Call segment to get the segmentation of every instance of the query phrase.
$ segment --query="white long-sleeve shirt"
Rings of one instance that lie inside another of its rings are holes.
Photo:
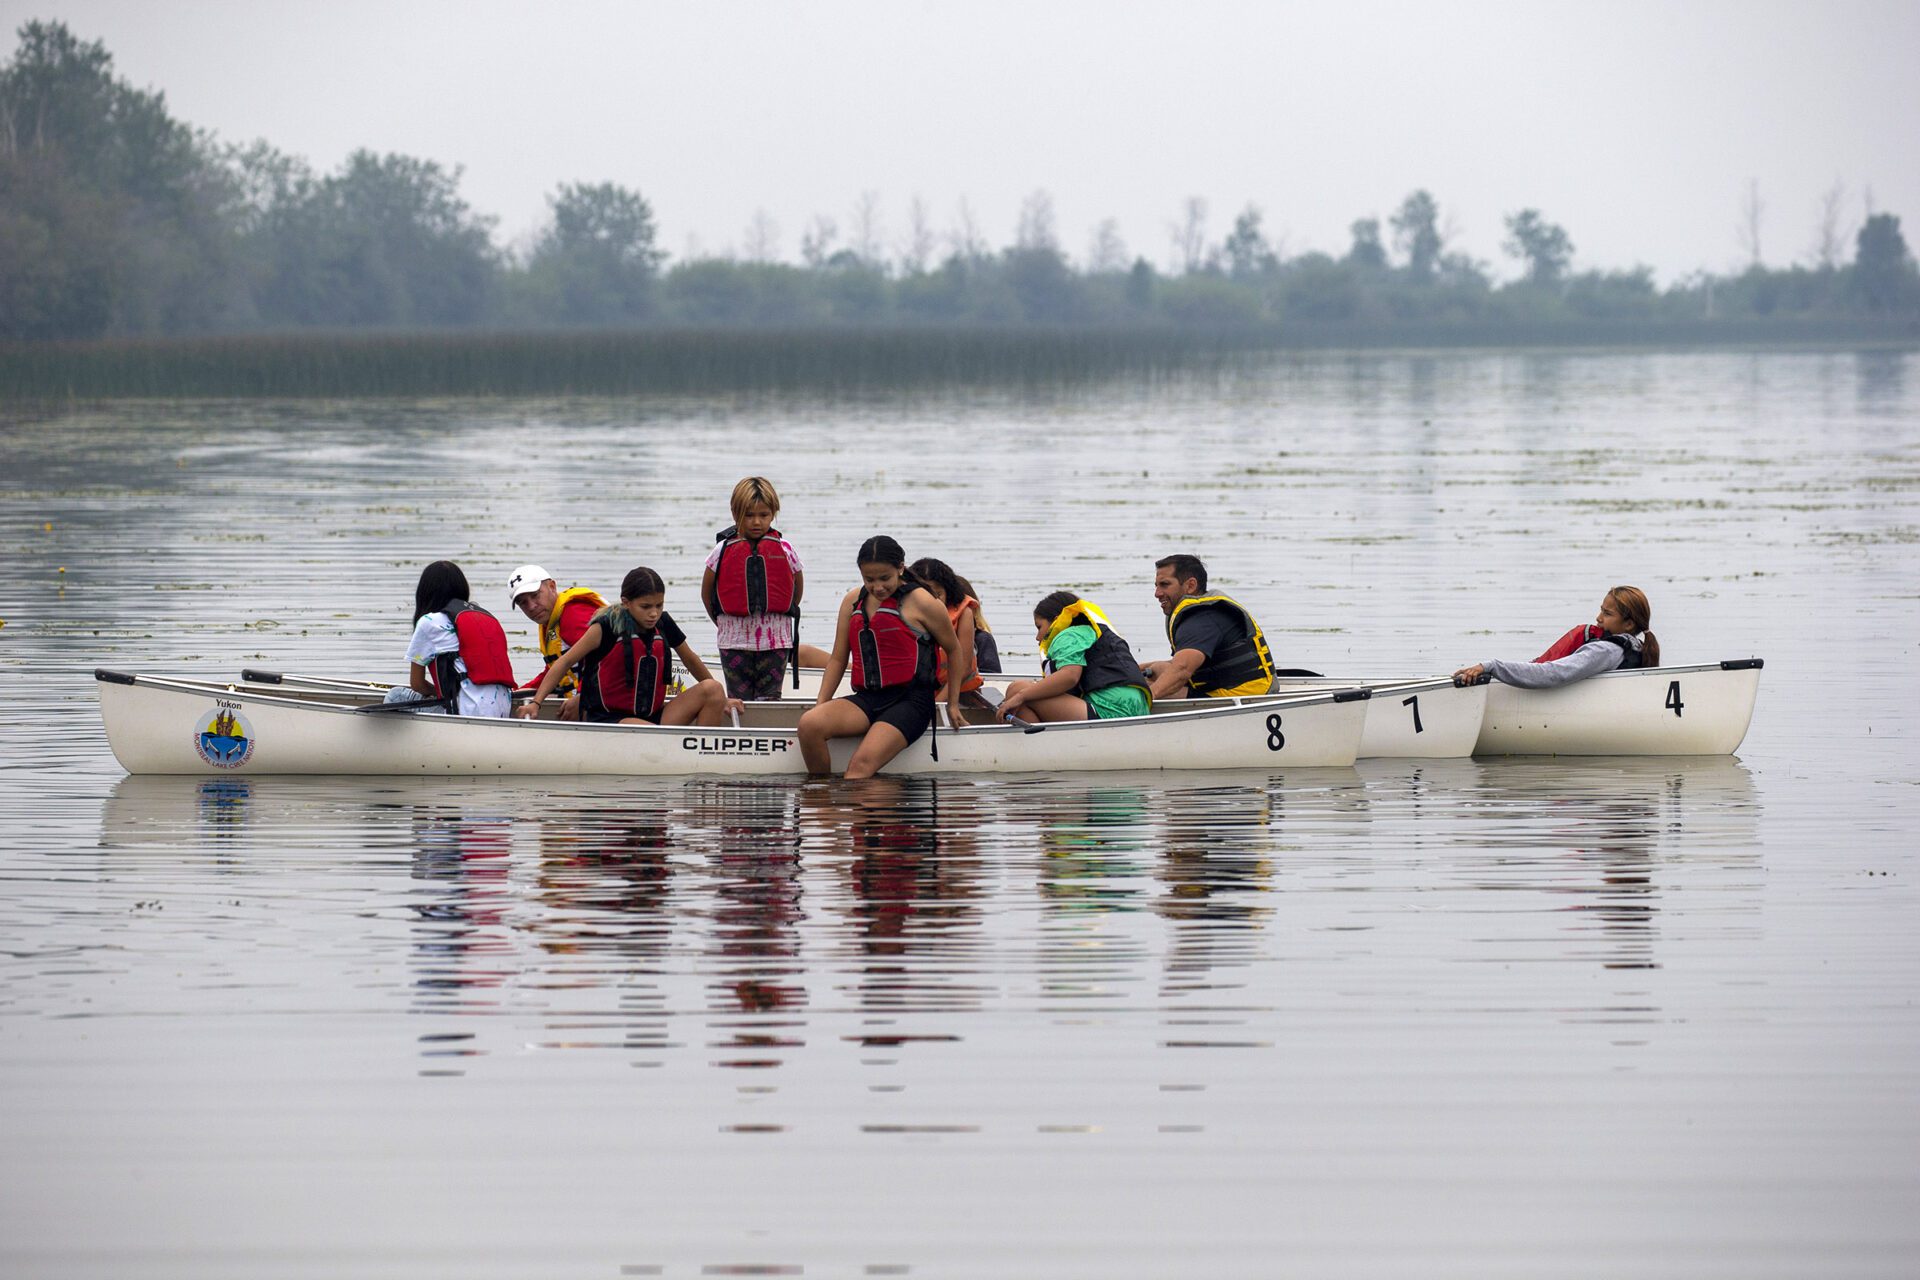
[[[1589,641],[1569,656],[1543,663],[1490,660],[1482,665],[1492,679],[1521,688],[1554,688],[1618,669],[1626,656],[1619,645],[1606,640]],[[1637,650],[1640,646],[1640,636],[1626,636]]]

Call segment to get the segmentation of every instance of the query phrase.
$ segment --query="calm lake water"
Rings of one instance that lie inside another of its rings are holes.
[[[1920,1272],[1920,840],[1920,355],[1882,352],[1305,357],[1189,381],[859,400],[126,403],[47,414],[0,410],[0,669],[0,1273],[9,1277],[1230,1276],[1910,1276]],[[1031,664],[1030,604],[1061,585],[1101,601],[1140,651],[1157,651],[1152,559],[1188,548],[1261,617],[1283,662],[1340,673],[1439,671],[1492,656],[1530,657],[1623,581],[1647,589],[1668,663],[1764,656],[1759,710],[1739,758],[1396,762],[1284,774],[1016,777],[798,786],[691,779],[510,782],[126,778],[105,747],[92,667],[232,676],[242,666],[398,679],[419,566],[456,558],[490,609],[523,560],[606,589],[637,563],[665,574],[669,608],[710,648],[695,588],[734,479],[773,476],[817,601],[854,580],[854,547],[880,531],[971,576],[1015,668]]]

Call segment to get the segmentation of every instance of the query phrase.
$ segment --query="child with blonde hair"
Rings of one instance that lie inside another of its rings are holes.
[[[719,534],[703,574],[701,596],[716,627],[722,669],[729,695],[744,700],[777,700],[790,654],[798,666],[797,624],[804,583],[803,566],[796,552],[773,525],[781,507],[777,490],[768,478],[755,476],[737,482],[729,499],[733,524]]]

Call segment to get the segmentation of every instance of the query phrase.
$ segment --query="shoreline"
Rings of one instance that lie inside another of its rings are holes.
[[[1545,326],[1411,324],[1377,327],[1299,325],[1266,329],[1191,329],[1041,326],[742,329],[643,328],[626,330],[301,332],[0,345],[0,401],[41,404],[131,399],[274,399],[473,395],[629,395],[802,391],[863,391],[947,386],[1046,385],[1230,371],[1250,360],[1438,355],[1904,351],[1920,349],[1920,323],[1905,318],[1882,321],[1705,321]]]

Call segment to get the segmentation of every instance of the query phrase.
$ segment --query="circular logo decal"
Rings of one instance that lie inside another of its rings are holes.
[[[240,767],[248,761],[255,746],[250,724],[236,707],[221,704],[214,710],[203,715],[196,729],[194,741],[196,749],[203,760],[216,768],[229,769]]]

